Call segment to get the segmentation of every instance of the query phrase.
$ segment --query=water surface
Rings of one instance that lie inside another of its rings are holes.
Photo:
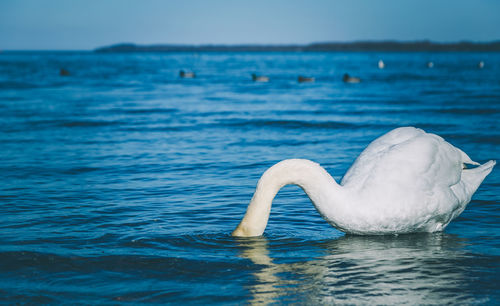
[[[288,185],[278,193],[264,237],[248,239],[233,238],[229,235],[242,217],[260,175],[272,164],[287,158],[306,158],[321,163],[338,181],[370,141],[398,126],[415,126],[440,135],[469,154],[472,159],[482,162],[500,157],[500,54],[488,53],[231,53],[99,54],[80,52],[0,52],[0,287],[1,300],[8,303],[148,303],[237,304],[256,303],[345,304],[500,304],[500,245],[499,210],[500,172],[496,168],[480,187],[466,210],[441,233],[378,237],[347,236],[324,223],[300,188]],[[341,77],[345,73],[362,78],[361,84],[344,84]],[[179,69],[196,71],[196,79],[179,79]],[[251,73],[269,75],[269,83],[253,83]],[[314,76],[317,82],[298,84],[297,75]],[[70,77],[59,76],[59,68],[70,70]],[[387,68],[379,71],[377,63],[382,57]],[[480,59],[486,63],[484,69],[476,68]],[[426,68],[427,60],[436,63],[433,69]]]

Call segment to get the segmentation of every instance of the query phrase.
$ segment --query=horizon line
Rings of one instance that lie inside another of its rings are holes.
[[[423,44],[438,46],[457,45],[483,46],[488,45],[500,44],[500,38],[497,39],[484,41],[474,40],[439,41],[427,39],[413,40],[400,40],[394,39],[372,40],[368,39],[364,40],[334,41],[320,41],[308,43],[144,43],[124,42],[114,43],[103,46],[86,49],[52,48],[31,48],[17,49],[12,48],[4,49],[0,47],[0,54],[3,52],[48,52],[52,51],[63,52],[93,52],[98,50],[122,46],[138,47],[139,48],[155,47],[194,48],[208,48],[219,47],[226,48],[237,47],[278,48],[296,48],[311,47],[319,45],[349,45],[370,44],[374,45],[379,44],[398,44],[402,45]]]

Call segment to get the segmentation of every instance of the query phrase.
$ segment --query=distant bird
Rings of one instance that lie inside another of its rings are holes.
[[[380,59],[378,62],[378,68],[380,69],[384,69],[385,67],[385,62],[384,64],[383,60]]]
[[[311,82],[315,82],[315,78],[313,77],[309,77],[299,76],[298,78],[298,82],[301,83]]]
[[[348,83],[360,83],[361,81],[361,79],[357,77],[351,77],[349,74],[345,73],[343,77],[343,82]]]
[[[264,76],[260,75],[259,76],[255,74],[252,74],[252,80],[255,82],[269,82],[269,78],[268,76]]]
[[[182,69],[179,73],[179,76],[182,78],[195,78],[196,76],[194,72],[186,72],[183,70]]]
[[[62,76],[70,76],[70,72],[67,70],[63,68],[61,68],[59,72],[59,75]]]
[[[478,64],[478,68],[480,69],[484,68],[484,62],[482,61],[481,60]]]
[[[427,67],[429,68],[433,68],[434,67],[434,63],[432,61],[428,61],[430,62],[427,62]]]

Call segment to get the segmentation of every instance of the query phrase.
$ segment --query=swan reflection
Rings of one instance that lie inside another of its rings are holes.
[[[467,259],[467,255],[463,250],[466,241],[453,235],[441,233],[395,236],[344,236],[338,239],[322,241],[270,240],[264,237],[237,240],[242,249],[241,256],[250,260],[255,266],[253,273],[255,280],[248,289],[251,295],[250,304],[265,304],[289,300],[300,300],[306,303],[341,303],[358,304],[373,303],[378,304],[467,303],[467,297],[473,298],[463,290],[467,283],[473,281],[460,268]]]
[[[280,300],[280,297],[286,294],[286,291],[282,290],[283,285],[292,285],[294,281],[280,278],[279,274],[284,270],[281,269],[288,267],[273,263],[268,250],[268,241],[265,237],[259,236],[261,237],[252,237],[246,240],[242,245],[244,248],[241,254],[242,257],[249,259],[255,264],[260,266],[260,269],[255,271],[254,276],[256,281],[249,290],[252,296],[250,300],[250,304],[267,304],[274,301]]]

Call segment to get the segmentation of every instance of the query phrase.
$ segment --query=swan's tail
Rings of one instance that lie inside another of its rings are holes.
[[[462,162],[465,164],[469,164],[479,166],[480,164],[478,162],[472,161],[468,155],[464,152],[461,150],[457,148],[457,149],[460,153],[462,158]]]
[[[472,195],[477,189],[482,182],[491,171],[496,164],[496,161],[492,160],[471,169],[467,169],[463,170],[462,175],[462,180],[466,187],[469,194]]]

